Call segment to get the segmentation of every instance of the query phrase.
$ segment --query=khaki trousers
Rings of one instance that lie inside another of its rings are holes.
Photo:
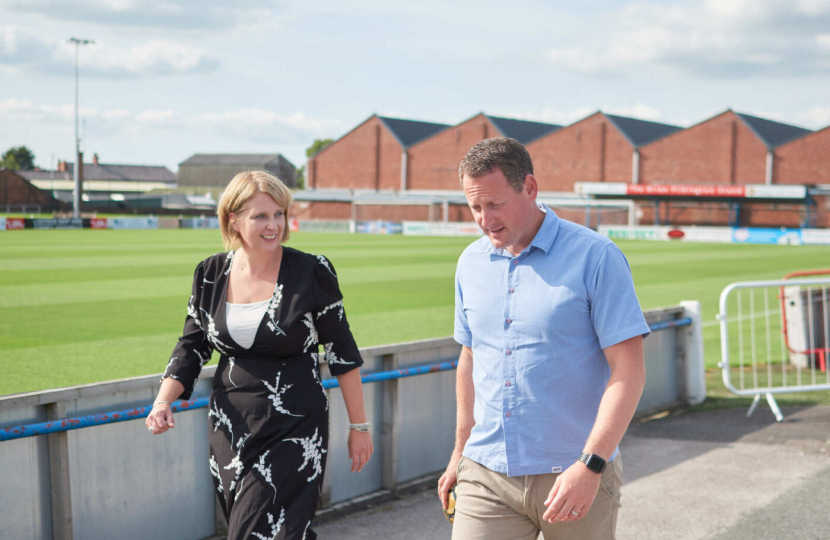
[[[622,484],[622,460],[617,456],[606,468],[601,477],[599,490],[593,503],[585,517],[576,521],[551,523],[541,519],[547,507],[543,504],[559,474],[548,474],[511,477],[493,471],[463,456],[457,468],[458,481],[456,489],[457,498],[452,540],[535,540],[541,531],[545,540],[614,540],[617,514],[620,503],[620,488]]]

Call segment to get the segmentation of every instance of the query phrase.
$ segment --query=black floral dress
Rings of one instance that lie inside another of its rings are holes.
[[[203,366],[208,362],[214,349],[221,354],[215,374],[208,415],[211,423],[209,465],[223,510],[228,520],[228,539],[313,539],[317,536],[310,528],[320,496],[328,442],[328,399],[322,386],[318,364],[319,356],[324,356],[333,375],[341,375],[363,364],[349,329],[334,268],[326,258],[284,247],[281,266],[273,295],[250,349],[241,348],[229,335],[226,324],[226,295],[234,251],[215,255],[197,265],[182,338],[175,347],[163,377],[176,379],[186,387],[181,399],[189,398]],[[317,352],[321,343],[325,352]]]

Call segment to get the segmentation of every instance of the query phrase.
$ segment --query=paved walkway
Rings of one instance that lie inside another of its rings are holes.
[[[730,409],[677,415],[632,425],[621,446],[626,481],[617,530],[618,540],[786,540],[830,540],[830,406],[784,409],[785,421],[777,424],[769,410],[761,406],[751,419],[745,418],[745,409]],[[320,525],[316,528],[321,540],[369,539],[376,540],[420,539],[450,540],[452,527],[445,521],[433,488],[414,495],[356,514]]]

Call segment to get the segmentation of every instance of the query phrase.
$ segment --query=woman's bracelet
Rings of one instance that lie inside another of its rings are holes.
[[[350,423],[349,425],[349,429],[352,430],[360,432],[368,432],[371,426],[371,424],[367,422],[363,423]]]
[[[165,400],[158,400],[153,403],[153,407],[154,407],[158,404],[165,404],[169,406],[170,406],[170,402]]]

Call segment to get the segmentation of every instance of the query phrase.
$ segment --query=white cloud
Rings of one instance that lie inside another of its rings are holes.
[[[813,129],[821,129],[830,126],[830,106],[823,107],[815,107],[810,109],[799,115],[799,119],[806,126]]]
[[[79,52],[79,64],[85,76],[128,78],[132,77],[197,73],[210,71],[218,67],[218,61],[204,50],[169,40],[153,40],[133,47],[114,46],[104,41],[82,46]],[[70,76],[74,74],[74,46],[62,40],[46,39],[25,30],[7,25],[0,29],[0,65],[12,66],[42,72]]]
[[[126,109],[103,110],[81,107],[79,111],[80,118],[86,122],[86,129],[90,137],[104,135],[108,137],[126,133],[134,134],[138,132],[149,134],[161,129],[168,130],[173,129],[182,135],[210,133],[222,137],[231,138],[256,144],[308,144],[315,138],[332,137],[343,130],[344,126],[340,121],[310,117],[304,113],[282,114],[275,111],[263,109],[242,109],[192,114],[179,113],[172,109],[162,110],[150,109],[134,113]],[[39,125],[46,129],[69,125],[74,119],[74,104],[57,105],[37,104],[29,100],[9,99],[0,103],[0,124],[24,122],[31,125]]]
[[[266,0],[248,0],[233,2],[222,0],[156,0],[150,1],[128,0],[16,0],[0,0],[0,6],[11,12],[33,14],[62,22],[73,21],[109,26],[122,26],[146,28],[193,30],[198,29],[229,29],[251,21],[259,22],[275,18],[275,9],[279,4]]]
[[[633,70],[667,69],[671,72],[727,78],[761,75],[787,76],[822,73],[830,73],[830,62],[816,49],[815,44],[825,45],[826,30],[830,25],[830,0],[694,0],[680,5],[667,5],[661,2],[634,2],[597,20],[592,37],[574,36],[569,45],[550,48],[547,52],[548,62],[557,67],[584,74],[630,74]]]

